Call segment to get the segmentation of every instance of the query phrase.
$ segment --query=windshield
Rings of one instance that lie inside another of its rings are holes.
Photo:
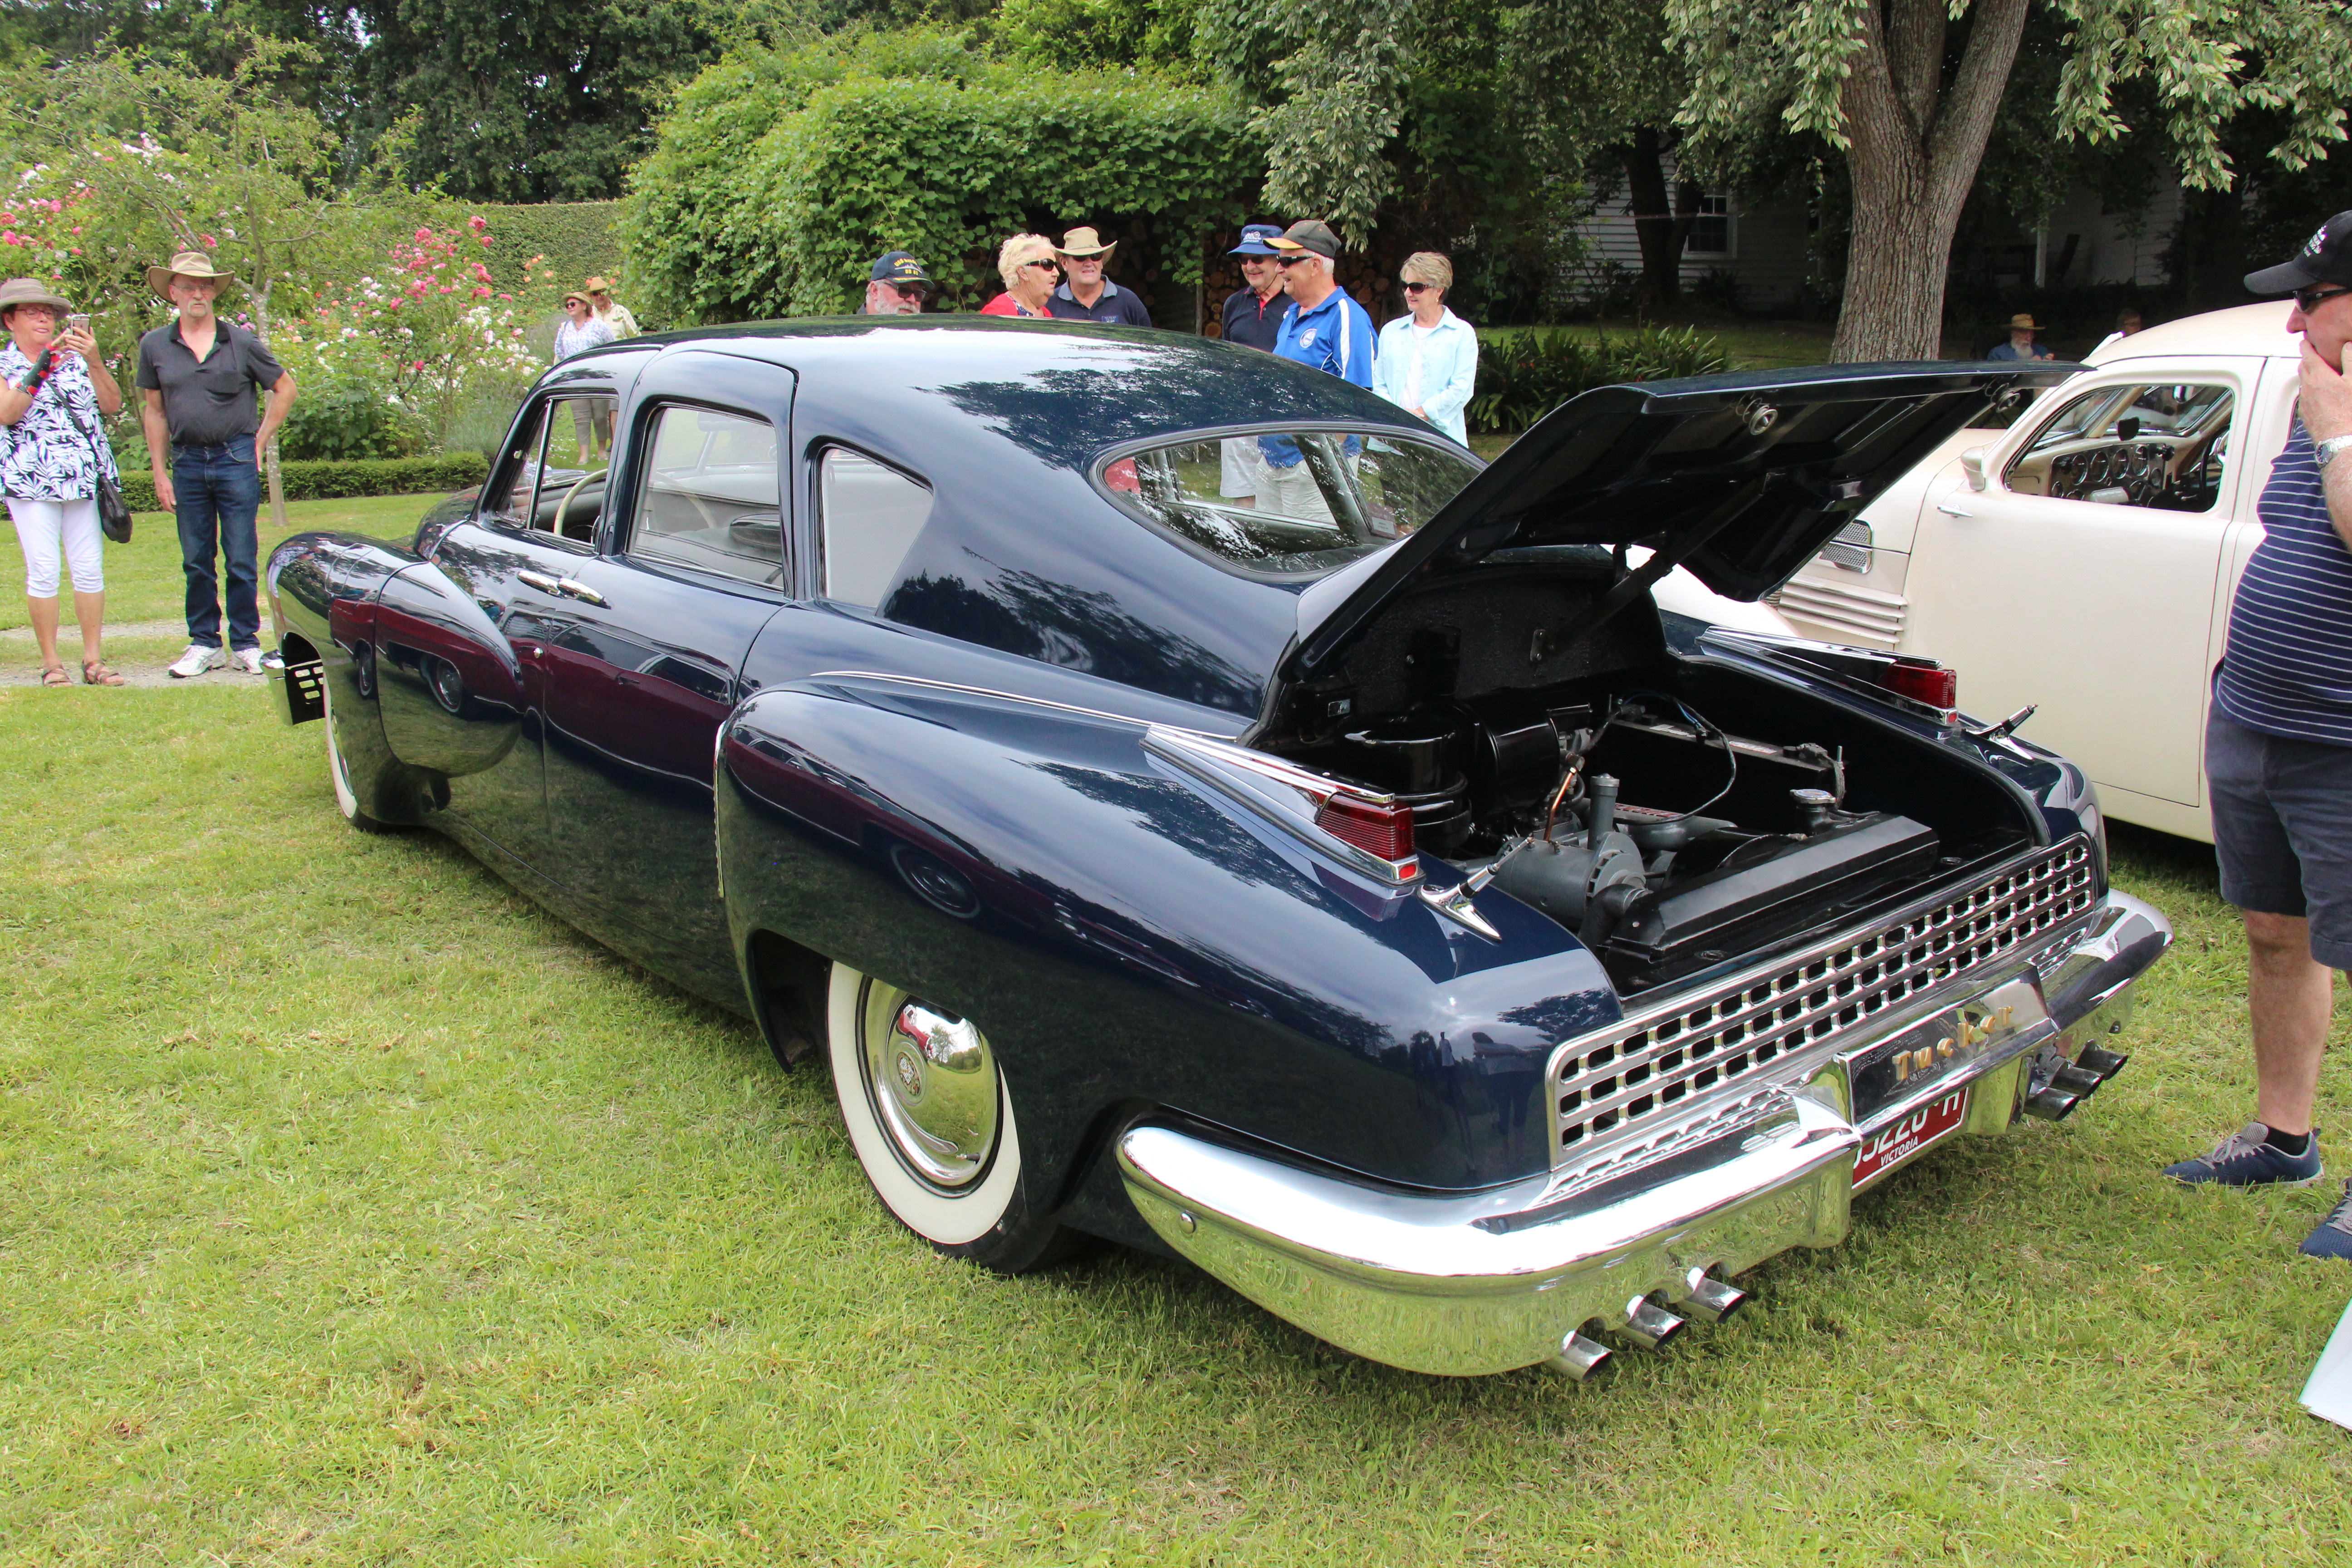
[[[1187,547],[1223,564],[1255,574],[1298,577],[1321,576],[1423,526],[1475,476],[1483,465],[1467,452],[1373,432],[1277,430],[1234,437],[1178,440],[1111,459],[1097,469],[1097,482],[1126,510]]]

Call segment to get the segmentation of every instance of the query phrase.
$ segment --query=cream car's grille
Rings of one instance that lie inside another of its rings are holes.
[[[1634,1014],[1607,1032],[1566,1042],[1552,1058],[1549,1078],[1555,1121],[1555,1157],[1582,1157],[1600,1144],[1617,1142],[1673,1112],[1687,1110],[1717,1086],[1741,1080],[1812,1044],[1853,1029],[1920,993],[2002,956],[2041,957],[2054,929],[2089,912],[2095,900],[2091,849],[2079,837],[2051,847],[1969,892],[1858,937],[1851,936],[1776,969],[1767,968],[1713,993],[1678,997]]]
[[[1907,602],[1903,596],[1813,576],[1800,576],[1788,583],[1770,599],[1786,616],[1828,628],[1833,635],[1832,640],[1862,642],[1889,648],[1900,641],[1906,624]]]

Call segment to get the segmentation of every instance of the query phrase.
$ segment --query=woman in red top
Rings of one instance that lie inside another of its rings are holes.
[[[1047,301],[1058,279],[1059,268],[1052,240],[1039,234],[1018,234],[1008,238],[1000,249],[997,265],[1007,289],[982,307],[982,314],[1044,319],[1049,316]]]

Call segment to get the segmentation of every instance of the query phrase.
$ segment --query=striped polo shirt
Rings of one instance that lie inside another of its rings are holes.
[[[2311,437],[2298,417],[2257,505],[2267,536],[2250,558],[2234,599],[2224,660],[2215,689],[2216,700],[2228,717],[2251,729],[2284,737],[2352,747],[2352,552],[2331,521]]]

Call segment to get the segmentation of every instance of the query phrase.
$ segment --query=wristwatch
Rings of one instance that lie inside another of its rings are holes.
[[[2316,467],[2323,474],[2334,460],[2347,449],[2352,449],[2352,433],[2331,437],[2316,443],[2315,447]]]

